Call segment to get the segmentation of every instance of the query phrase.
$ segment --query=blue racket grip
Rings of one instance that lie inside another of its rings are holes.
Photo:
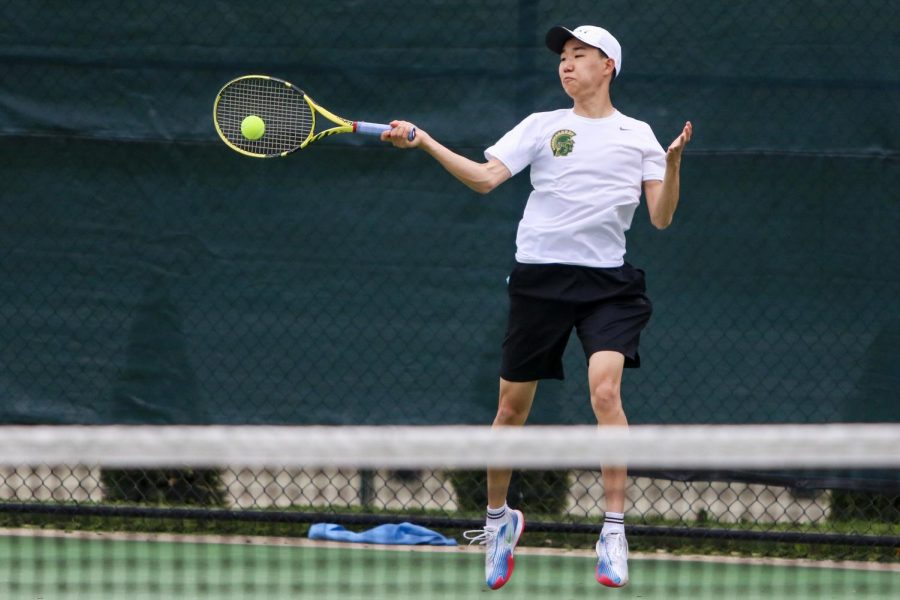
[[[390,125],[381,124],[359,121],[355,123],[355,132],[360,134],[380,136],[382,132],[392,129]],[[409,133],[407,138],[410,143],[415,139],[416,134],[416,130],[414,127]]]

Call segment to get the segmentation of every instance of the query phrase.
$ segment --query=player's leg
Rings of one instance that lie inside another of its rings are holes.
[[[515,564],[514,551],[524,529],[524,517],[521,511],[509,508],[506,501],[511,475],[511,469],[488,468],[487,473],[488,504],[486,520],[484,529],[467,532],[463,535],[471,540],[486,544],[485,573],[487,585],[492,589],[498,589],[508,582],[513,572]],[[514,382],[501,378],[497,413],[492,427],[523,426],[532,406],[538,381]]]
[[[599,351],[590,356],[588,367],[588,374],[591,404],[598,424],[604,426],[620,426],[627,427],[628,423],[622,404],[621,393],[621,385],[625,358],[621,353],[613,351]],[[607,511],[621,514],[624,510],[627,471],[626,466],[604,465],[602,469],[606,507]]]
[[[520,382],[511,382],[500,377],[498,409],[492,427],[517,426],[524,425],[533,403],[538,381]],[[488,512],[505,506],[511,475],[511,469],[503,469],[489,468],[487,472]]]
[[[628,548],[624,530],[624,510],[627,469],[625,465],[615,465],[603,464],[602,471],[606,508],[604,524],[596,548],[598,558],[596,577],[601,584],[611,587],[622,587],[628,583]],[[621,384],[625,357],[621,353],[612,351],[599,351],[590,356],[588,374],[592,407],[599,425],[628,427],[621,399]]]
[[[619,268],[582,270],[584,289],[591,292],[593,299],[582,304],[576,326],[588,363],[588,375],[592,407],[599,425],[627,427],[628,422],[622,405],[621,388],[623,369],[641,365],[638,350],[640,335],[652,315],[652,304],[647,297],[643,271],[626,264]],[[603,464],[602,469],[607,515],[596,547],[598,558],[596,577],[601,584],[619,588],[628,582],[627,553],[624,525],[624,513],[627,472],[625,465]]]
[[[574,323],[574,315],[566,303],[553,300],[555,287],[565,287],[567,281],[559,282],[560,270],[544,265],[520,265],[515,267],[507,283],[510,300],[507,329],[503,344],[498,409],[493,423],[494,427],[520,426],[525,424],[533,402],[538,380],[548,378],[563,378],[562,356]],[[524,528],[524,518],[521,511],[508,508],[506,500],[511,474],[510,469],[488,469],[488,508],[484,530],[465,532],[465,538],[486,545],[485,571],[487,584],[492,589],[498,589],[508,581],[514,568],[514,550]]]

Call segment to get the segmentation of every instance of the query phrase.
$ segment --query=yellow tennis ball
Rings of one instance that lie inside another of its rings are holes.
[[[241,126],[241,131],[244,137],[252,141],[260,139],[265,134],[265,123],[258,115],[250,115],[243,119]]]

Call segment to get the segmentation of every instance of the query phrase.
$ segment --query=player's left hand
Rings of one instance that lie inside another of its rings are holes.
[[[686,122],[682,132],[668,147],[666,155],[666,160],[669,162],[680,162],[681,156],[684,148],[690,140],[692,136],[692,125],[690,121]]]

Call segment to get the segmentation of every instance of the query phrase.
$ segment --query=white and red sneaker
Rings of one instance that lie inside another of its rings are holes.
[[[508,582],[512,575],[515,565],[514,550],[523,532],[525,523],[522,511],[510,509],[505,522],[498,527],[486,525],[484,529],[467,531],[463,533],[464,538],[470,540],[470,544],[477,543],[486,545],[485,568],[486,583],[491,590],[498,589]]]
[[[625,586],[629,582],[628,571],[628,546],[624,533],[610,533],[600,536],[595,548],[598,558],[596,570],[596,579],[602,585],[616,588]]]

